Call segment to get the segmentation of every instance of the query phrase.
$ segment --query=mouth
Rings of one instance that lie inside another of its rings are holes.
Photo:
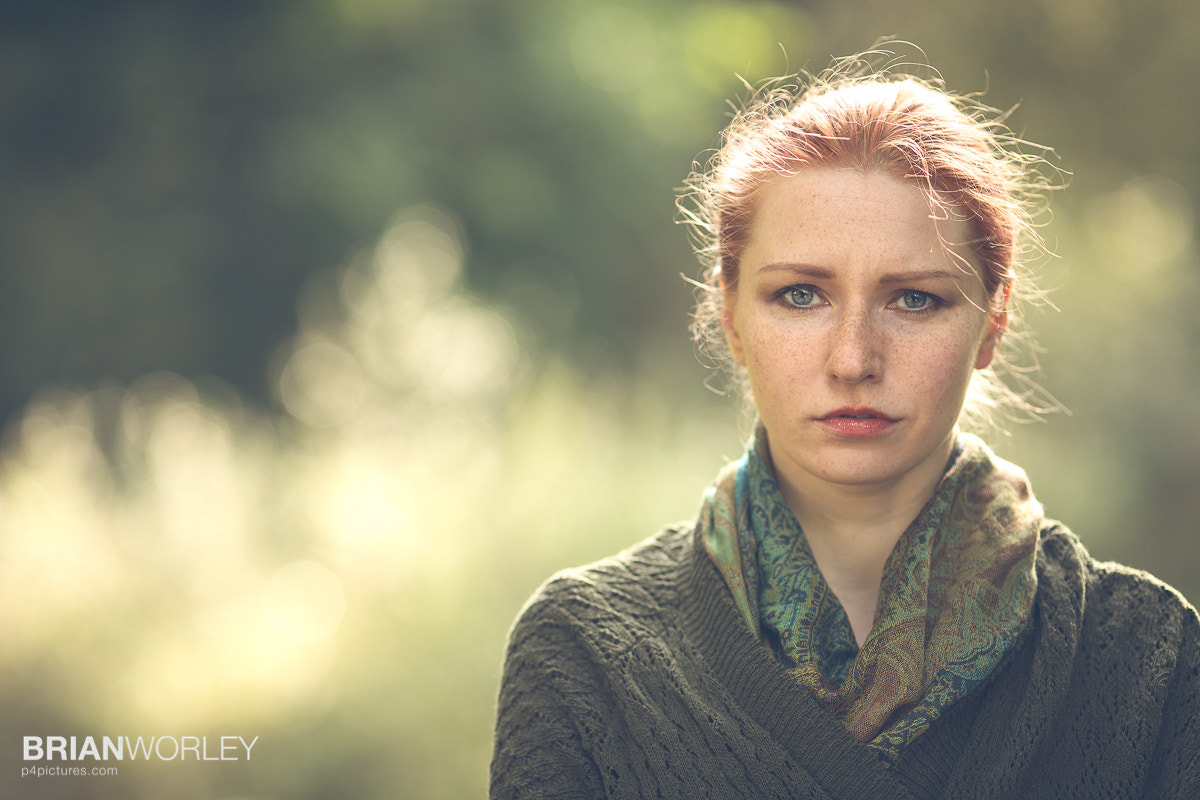
[[[838,409],[818,418],[817,422],[835,437],[854,439],[870,439],[882,436],[894,428],[899,420],[873,408],[854,407]]]
[[[891,423],[899,420],[872,408],[865,408],[855,407],[853,408],[842,408],[818,418],[821,421],[827,421],[837,419],[868,420],[876,420]]]

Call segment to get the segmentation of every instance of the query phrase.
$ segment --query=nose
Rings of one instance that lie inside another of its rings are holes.
[[[881,377],[882,361],[880,357],[879,334],[869,314],[854,310],[847,310],[838,319],[833,330],[827,365],[828,374],[836,380],[850,384],[876,380]]]

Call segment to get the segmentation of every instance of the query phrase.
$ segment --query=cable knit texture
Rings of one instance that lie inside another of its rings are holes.
[[[1038,586],[1032,623],[986,682],[945,711],[889,768],[813,698],[748,630],[727,588],[690,526],[670,529],[613,558],[555,576],[530,599],[511,633],[500,694],[491,780],[491,798],[873,798],[1175,798],[1200,799],[1200,618],[1177,592],[1143,572],[1092,561],[1078,540],[1061,526],[1049,525],[1042,531],[1037,558]]]

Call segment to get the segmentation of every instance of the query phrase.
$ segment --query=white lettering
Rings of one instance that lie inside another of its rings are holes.
[[[220,760],[220,758],[216,756],[210,758],[207,754],[207,741],[208,737],[206,736],[202,738],[203,751],[202,760]]]
[[[258,736],[255,736],[248,746],[243,738],[239,736],[238,738],[242,743],[246,750],[247,756],[247,760],[250,760],[251,754],[251,749],[257,742],[259,738]]]
[[[44,753],[42,745],[41,737],[31,736],[23,736],[24,746],[24,760],[39,760],[44,757]]]
[[[199,751],[200,745],[200,740],[198,737],[190,736],[185,736],[181,738],[181,749],[183,753],[190,751],[196,754],[196,760],[200,760],[200,755]],[[181,760],[186,760],[186,756],[181,754]],[[189,739],[192,743],[192,745],[188,745]]]
[[[84,740],[82,749],[80,751],[78,757],[80,759],[90,756],[93,760],[100,760],[100,755],[99,750],[93,736],[87,736]]]
[[[123,742],[121,737],[117,737],[114,746],[114,741],[110,737],[106,736],[102,739],[104,751],[103,759],[108,760],[110,753],[115,753],[116,760],[123,760]]]
[[[65,737],[57,736],[51,736],[46,738],[47,760],[53,760],[53,755],[57,752],[64,761],[67,758],[66,749],[67,742]]]
[[[149,760],[152,748],[154,747],[155,741],[154,737],[151,737],[148,745],[144,742],[142,737],[138,736],[135,745],[130,742],[129,737],[125,737],[125,741],[131,750],[131,759],[136,759],[139,747],[143,750],[143,760]]]
[[[155,746],[155,752],[160,760],[174,760],[179,754],[180,747],[179,742],[172,737],[169,736],[159,737],[158,742]],[[172,742],[174,749],[172,753],[169,757],[164,757],[161,751],[161,743],[168,740]]]
[[[84,736],[23,736],[23,760],[28,761],[53,761],[114,760],[123,761],[127,750],[131,760],[156,758],[163,761],[187,761],[189,752],[196,761],[238,761],[243,750],[248,762],[260,737],[226,736],[213,737],[212,754],[208,736],[117,737],[88,735]]]

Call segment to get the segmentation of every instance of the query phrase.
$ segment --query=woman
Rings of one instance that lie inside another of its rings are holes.
[[[693,177],[689,219],[701,231],[710,279],[697,327],[716,331],[747,380],[760,424],[744,458],[724,469],[706,493],[696,524],[667,530],[615,558],[556,576],[529,601],[512,632],[500,697],[492,775],[492,797],[667,798],[1200,797],[1200,620],[1181,595],[1142,572],[1094,561],[1065,526],[1044,518],[1024,473],[957,428],[969,393],[976,404],[1008,325],[1013,294],[1025,291],[1017,261],[1030,234],[1027,163],[976,109],[931,84],[882,72],[855,75],[843,65],[799,92],[768,91],[735,119],[707,172]]]

